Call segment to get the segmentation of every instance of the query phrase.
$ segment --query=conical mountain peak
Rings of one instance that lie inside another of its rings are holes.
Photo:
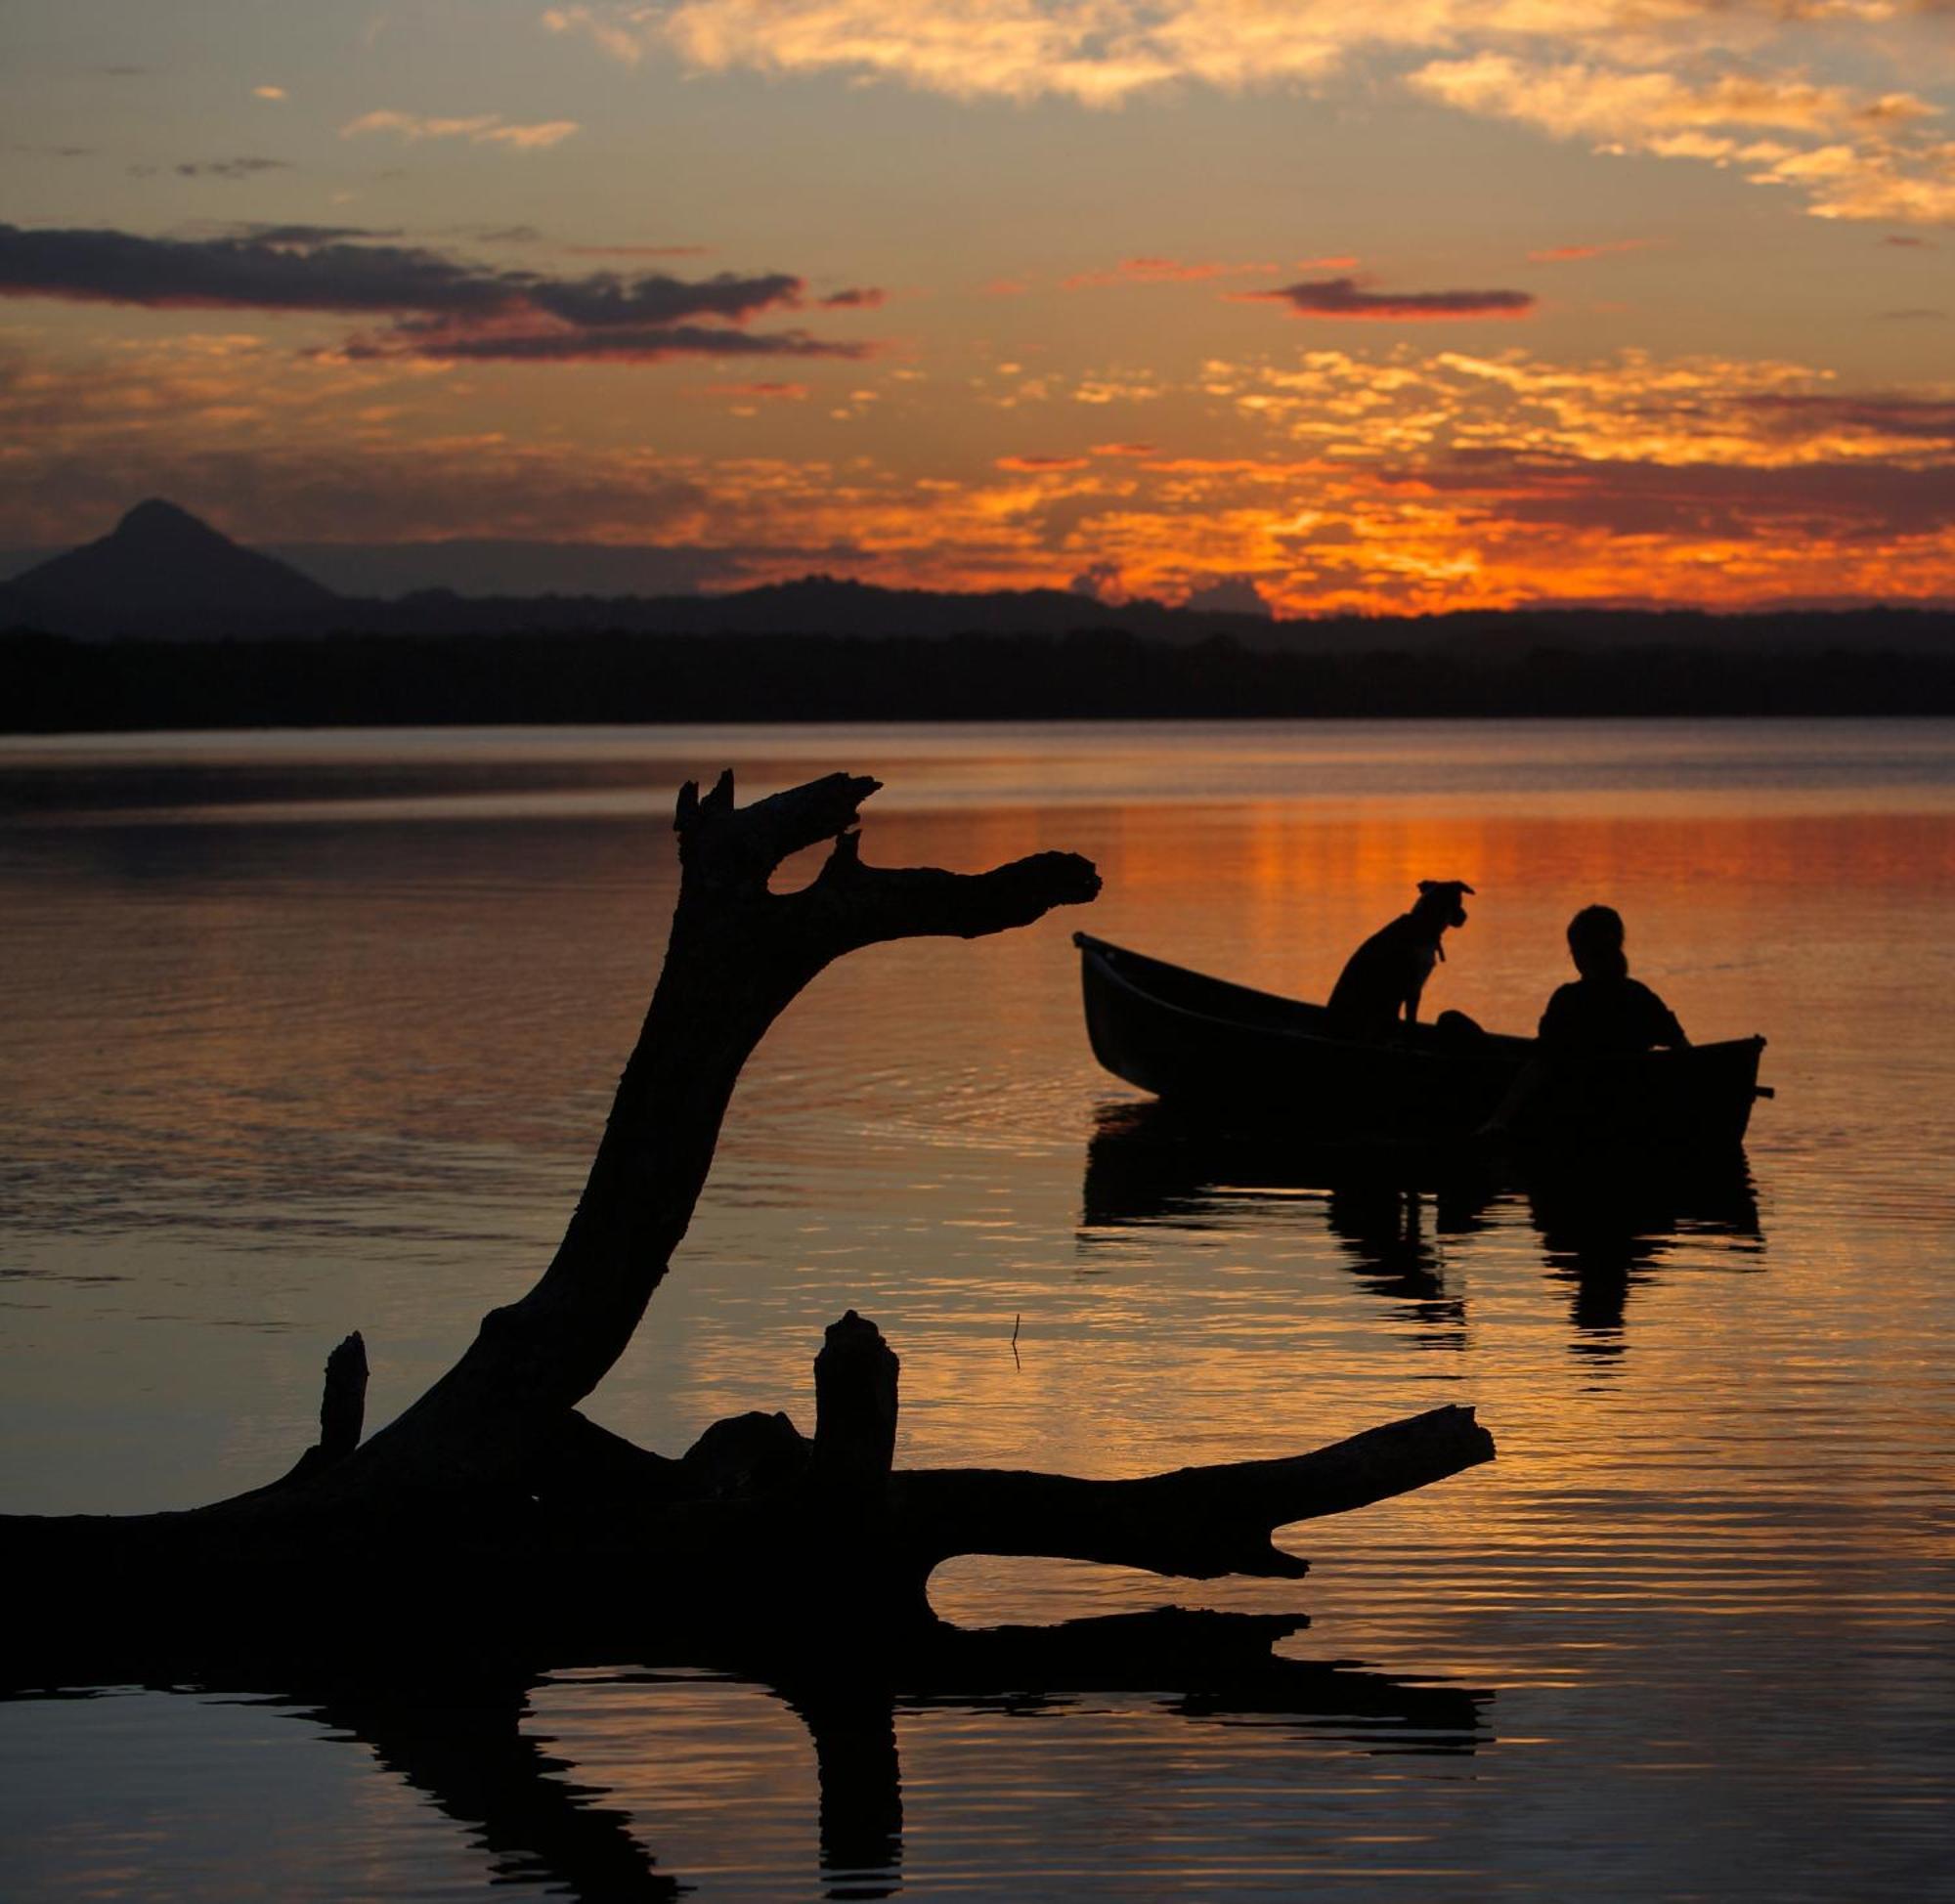
[[[136,504],[122,516],[113,533],[117,536],[150,536],[191,533],[226,541],[230,540],[189,511],[163,498],[150,498]]]
[[[336,599],[330,591],[289,565],[243,546],[175,503],[152,497],[128,509],[110,534],[18,576],[13,586],[27,601],[60,608],[90,626],[150,626],[165,622],[198,629],[213,626],[250,625],[320,612]]]

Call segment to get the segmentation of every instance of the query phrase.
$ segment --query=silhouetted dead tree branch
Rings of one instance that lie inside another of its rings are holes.
[[[752,1414],[717,1424],[677,1461],[636,1448],[575,1411],[623,1353],[687,1229],[741,1068],[775,1017],[830,962],[870,943],[931,935],[978,937],[1017,928],[1098,893],[1095,869],[1076,854],[1045,852],[978,875],[865,865],[854,828],[876,780],[837,773],[740,808],[729,771],[704,797],[688,782],[676,804],[681,879],[666,960],[579,1203],[552,1261],[527,1296],[489,1314],[456,1365],[390,1425],[359,1445],[367,1362],[356,1334],[328,1362],[320,1442],[282,1482],[187,1514],[0,1521],[33,1601],[22,1657],[123,1650],[132,1666],[179,1644],[333,1647],[412,1634],[423,1642],[627,1644],[652,1621],[737,1623],[760,1607],[785,1625],[929,1622],[924,1582],[940,1560],[967,1552],[1073,1556],[1201,1578],[1234,1571],[1293,1578],[1304,1565],[1270,1544],[1274,1527],[1401,1493],[1493,1456],[1469,1409],[1445,1408],[1294,1459],[1202,1468],[1122,1483],[982,1470],[892,1474],[897,1362],[873,1326],[851,1314],[833,1326],[817,1367],[817,1434],[808,1443],[783,1415]],[[832,841],[821,872],[801,890],[777,894],[768,883],[785,859]],[[118,1590],[135,1569],[149,1583],[140,1596]]]

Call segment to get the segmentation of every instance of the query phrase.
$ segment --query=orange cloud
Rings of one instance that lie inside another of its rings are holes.
[[[451,139],[519,151],[542,151],[556,146],[582,130],[577,121],[559,120],[526,124],[508,123],[498,114],[483,114],[465,117],[431,117],[390,109],[375,109],[351,120],[340,128],[340,137],[349,139],[377,134],[391,134],[408,143]]]
[[[1549,263],[1582,261],[1632,252],[1650,247],[1652,240],[1640,238],[1583,243],[1572,243],[1530,251],[1526,255],[1530,263]]]
[[[765,380],[761,381],[722,383],[707,386],[706,394],[751,401],[805,401],[810,395],[809,386],[797,382]]]
[[[1194,282],[1239,275],[1274,275],[1280,268],[1273,264],[1190,263],[1163,257],[1136,257],[1123,260],[1113,269],[1077,274],[1063,281],[1062,288],[1069,290],[1132,283]]]
[[[1190,88],[1318,90],[1367,65],[1426,59],[1395,82],[1458,110],[1509,120],[1608,151],[1706,161],[1800,194],[1814,216],[1932,224],[1955,219],[1955,141],[1932,135],[1938,104],[1903,89],[1877,90],[1813,80],[1805,70],[1814,51],[1844,53],[1857,70],[1946,76],[1942,43],[1933,38],[1947,0],[1422,0],[1413,8],[1332,0],[578,0],[543,10],[550,30],[585,36],[626,64],[664,55],[696,71],[845,76],[858,83],[891,82],[961,100],[1062,101],[1096,109]]]
[[[728,454],[718,416],[696,405],[668,414],[661,428],[694,435],[672,448],[535,428],[522,383],[491,366],[462,371],[417,361],[301,358],[230,333],[100,346],[0,338],[0,516],[17,541],[78,540],[142,493],[173,495],[256,541],[393,541],[483,536],[655,544],[717,580],[761,581],[822,569],[901,586],[1061,586],[1081,574],[1116,575],[1127,591],[1175,600],[1251,585],[1283,614],[1438,610],[1548,601],[1665,601],[1739,608],[1788,598],[1955,601],[1955,384],[1856,392],[1800,364],[1637,354],[1568,364],[1526,353],[1309,350],[1282,362],[1205,366],[1199,420],[1184,426],[1163,403],[1157,454],[1028,453],[978,462],[946,450],[954,431],[853,423],[846,456]],[[717,386],[735,402],[797,401],[786,383]],[[946,385],[923,385],[914,403],[963,401]],[[1225,430],[1242,454],[1195,454]]]
[[[1408,77],[1412,88],[1460,110],[1526,123],[1558,137],[1586,139],[1602,151],[1695,159],[1738,169],[1756,183],[1793,187],[1804,194],[1813,216],[1932,223],[1955,220],[1955,143],[1923,137],[1920,124],[1938,115],[1938,107],[1902,91],[1874,95],[1846,87],[1814,83],[1798,74],[1730,72],[1696,82],[1668,70],[1581,62],[1550,64],[1485,50],[1463,59],[1433,61]]]
[[[1891,461],[1914,467],[1955,458],[1955,418],[1943,387],[1867,397],[1839,393],[1828,374],[1796,364],[1702,356],[1664,360],[1634,350],[1589,364],[1558,364],[1516,350],[1487,356],[1450,350],[1424,357],[1403,347],[1381,360],[1334,350],[1308,351],[1295,367],[1211,365],[1205,387],[1285,437],[1346,462],[1417,467],[1454,455],[1534,453],[1673,465],[1722,463],[1759,469],[1798,463]]]
[[[861,81],[889,81],[960,99],[1064,100],[1091,108],[1115,108],[1140,96],[1192,84],[1234,90],[1318,85],[1370,49],[1455,49],[1471,40],[1574,46],[1595,56],[1750,54],[1813,18],[1840,21],[1868,35],[1906,10],[1890,0],[1788,0],[1787,4],[1737,4],[1723,0],[1424,0],[1416,8],[1383,8],[1347,0],[575,0],[547,7],[542,18],[553,32],[584,34],[626,65],[664,53],[700,71],[757,70],[783,76],[843,73]]]

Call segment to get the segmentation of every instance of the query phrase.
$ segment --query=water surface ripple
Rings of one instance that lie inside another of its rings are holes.
[[[934,1583],[939,1609],[970,1626],[1132,1614],[1168,1602],[1310,1619],[1277,1648],[1295,1672],[1260,1702],[1234,1680],[909,1688],[867,1725],[777,1689],[655,1657],[553,1676],[479,1710],[337,1704],[300,1688],[109,1690],[0,1706],[0,1886],[11,1897],[734,1896],[1907,1898],[1951,1892],[1955,1189],[1955,726],[1925,722],[646,730],[178,736],[0,743],[0,1088],[10,1118],[0,1181],[0,1509],[50,1512],[183,1506],[268,1479],[310,1438],[324,1349],[358,1325],[374,1360],[369,1420],[404,1406],[546,1258],[576,1192],[658,961],[673,891],[672,787],[732,760],[752,794],[843,766],[883,776],[864,841],[873,861],[975,867],[1052,846],[1090,853],[1108,882],[1096,908],[998,941],[880,947],[826,974],[773,1031],[742,1085],[698,1220],[637,1343],[593,1401],[599,1419],[671,1451],[721,1414],[781,1406],[809,1423],[808,1362],[823,1324],[852,1304],[879,1320],[904,1360],[900,1462],[1031,1465],[1101,1475],[1292,1451],[1439,1402],[1472,1403],[1499,1440],[1494,1467],[1283,1537],[1314,1560],[1302,1584],[1164,1582],[1108,1569],[963,1560]],[[1280,1146],[1181,1147],[1084,1050],[1071,926],[1275,990],[1322,997],[1349,946],[1404,906],[1418,877],[1468,879],[1480,891],[1427,1000],[1524,1029],[1563,972],[1561,925],[1590,899],[1624,910],[1636,967],[1701,1038],[1765,1032],[1770,1084],[1741,1166],[1570,1206],[1548,1187],[1340,1176]]]

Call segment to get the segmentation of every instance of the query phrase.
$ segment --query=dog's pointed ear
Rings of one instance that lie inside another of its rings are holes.
[[[1439,889],[1441,883],[1429,880],[1420,880],[1417,884],[1417,890],[1421,896],[1428,896]]]
[[[1466,895],[1475,895],[1476,889],[1471,886],[1463,882],[1457,882],[1457,886],[1460,892]]]

